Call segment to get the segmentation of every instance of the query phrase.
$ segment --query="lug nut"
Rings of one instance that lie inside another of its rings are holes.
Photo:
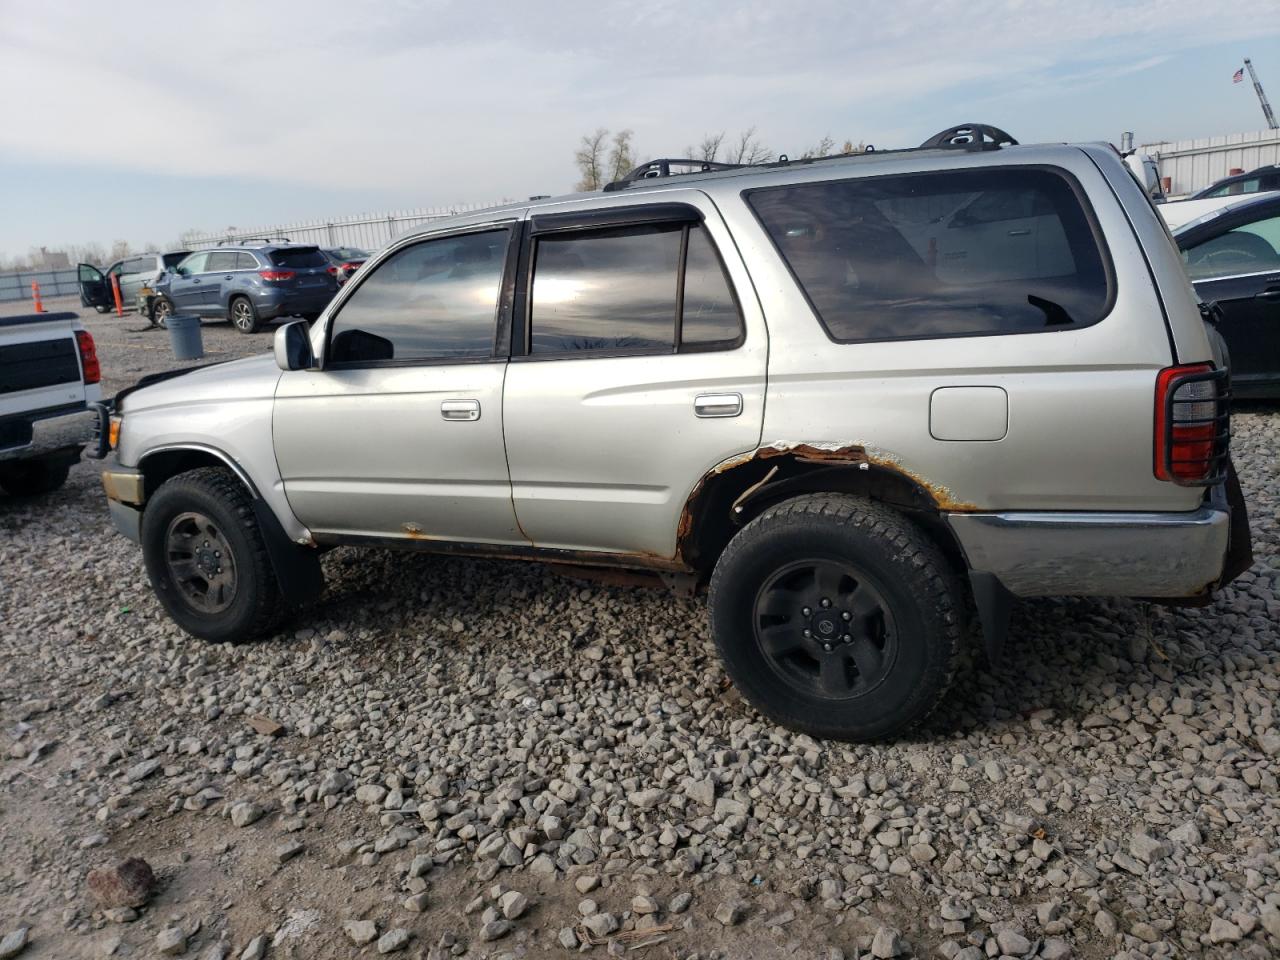
[[[851,613],[847,611],[843,611],[841,616],[843,620],[847,622],[851,620]]]
[[[812,613],[811,607],[806,606],[802,608],[802,615],[806,617],[810,616]]]
[[[831,644],[824,644],[824,649],[826,652],[830,652],[834,649],[833,648]]]
[[[842,639],[844,643],[852,643],[852,636],[849,634],[844,634]]]
[[[821,606],[824,608],[829,608],[831,605],[831,601],[827,598],[823,598],[821,601]]]
[[[803,631],[803,636],[809,639],[812,635],[812,631],[806,627]]]

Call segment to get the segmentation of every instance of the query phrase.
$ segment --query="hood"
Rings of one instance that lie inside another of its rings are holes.
[[[120,409],[123,414],[159,407],[171,407],[192,404],[264,399],[273,398],[281,372],[271,352],[261,355],[202,367],[131,391],[121,398]]]

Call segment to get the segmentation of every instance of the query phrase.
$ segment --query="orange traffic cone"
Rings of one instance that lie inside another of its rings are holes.
[[[34,305],[34,312],[39,313],[45,312],[41,299],[40,290],[38,282],[32,281],[31,288]]]

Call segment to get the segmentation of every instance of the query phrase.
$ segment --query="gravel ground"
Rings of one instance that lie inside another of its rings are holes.
[[[329,588],[321,603],[270,641],[239,646],[201,644],[176,630],[151,597],[136,547],[109,533],[94,464],[80,464],[64,492],[38,500],[0,499],[0,939],[0,957],[135,957],[568,956],[572,951],[660,958],[1009,957],[1275,957],[1280,949],[1280,731],[1275,704],[1280,685],[1279,408],[1256,404],[1236,414],[1235,457],[1250,506],[1258,562],[1205,609],[1165,610],[1130,601],[1046,600],[1022,605],[1004,665],[994,673],[964,669],[945,708],[917,738],[878,747],[820,743],[763,722],[730,689],[712,651],[701,602],[565,579],[538,566],[337,550],[324,559]],[[129,333],[138,321],[89,315],[111,391],[170,362],[163,333]],[[224,326],[204,328],[213,358],[267,349],[270,333],[245,338]],[[156,878],[96,873],[128,857],[145,858]]]

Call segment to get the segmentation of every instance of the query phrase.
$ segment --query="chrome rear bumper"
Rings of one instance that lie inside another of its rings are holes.
[[[30,415],[4,418],[4,427],[11,428],[18,441],[0,447],[0,461],[33,458],[63,450],[70,452],[72,448],[81,448],[93,438],[96,418],[92,411],[84,408],[65,410],[38,412]],[[10,436],[9,432],[0,430],[0,437]]]
[[[973,571],[994,574],[1009,591],[1018,596],[1062,595],[1185,598],[1205,593],[1216,585],[1224,571],[1231,527],[1231,511],[1223,499],[1187,513],[1073,513],[1026,512],[950,514],[948,518]]]

